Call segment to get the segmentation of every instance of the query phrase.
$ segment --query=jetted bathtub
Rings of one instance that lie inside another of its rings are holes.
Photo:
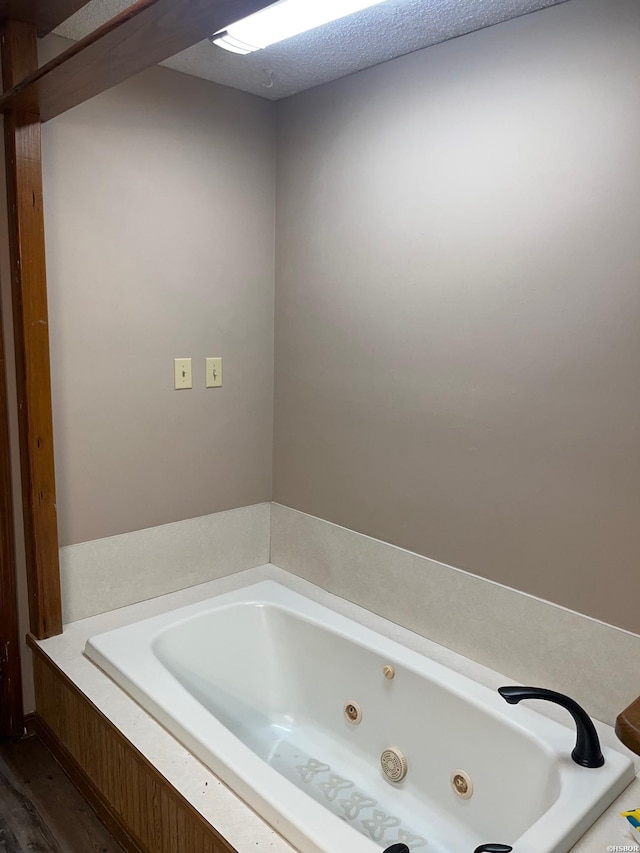
[[[307,853],[374,853],[400,841],[419,853],[470,853],[488,841],[512,845],[515,853],[565,853],[634,777],[633,765],[623,754],[604,748],[605,765],[597,770],[580,767],[570,759],[576,729],[559,724],[527,707],[507,705],[497,693],[273,581],[266,581],[91,638],[85,653],[300,851]]]

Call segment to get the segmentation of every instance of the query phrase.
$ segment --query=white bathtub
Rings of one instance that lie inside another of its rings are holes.
[[[512,845],[515,853],[565,853],[635,776],[631,760],[605,747],[605,766],[585,770],[570,759],[576,733],[524,706],[508,706],[497,693],[270,580],[264,582],[94,637],[88,641],[84,652],[302,853],[375,853],[400,840],[419,853],[472,853],[481,843],[496,842]],[[392,746],[406,755],[408,771],[403,782],[390,782],[381,770],[380,754]],[[465,800],[453,791],[451,776],[462,769],[473,782],[473,795]],[[363,713],[358,724],[349,723],[343,709],[348,703],[358,703]],[[387,679],[383,667],[392,666],[396,677]]]

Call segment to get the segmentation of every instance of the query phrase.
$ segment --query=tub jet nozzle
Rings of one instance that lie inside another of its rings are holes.
[[[399,782],[403,780],[407,773],[407,760],[403,753],[398,749],[394,747],[386,748],[382,753],[380,759],[382,769],[386,777],[393,782]]]

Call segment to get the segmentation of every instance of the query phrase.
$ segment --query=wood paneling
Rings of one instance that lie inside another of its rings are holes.
[[[47,121],[113,86],[193,45],[224,26],[268,5],[272,0],[140,0],[21,82],[14,77],[10,85],[5,81],[5,89],[10,89],[0,100],[0,112],[15,110],[40,114],[41,121]]]
[[[117,839],[126,849],[138,853],[175,853],[179,851],[196,851],[200,853],[237,853],[216,831],[167,781],[148,761],[43,653],[35,643],[30,642],[34,655],[37,730],[76,785],[89,801]]]
[[[640,696],[617,717],[615,728],[616,735],[625,746],[636,754],[640,755]]]
[[[85,800],[75,788],[39,738],[32,736],[0,742],[0,850],[4,853],[64,853],[70,851],[81,853],[122,853],[122,848],[109,833]]]
[[[5,358],[1,311],[0,312],[0,737],[15,737],[22,734],[23,712],[17,603],[14,522],[13,510],[6,379],[7,369]]]
[[[49,33],[88,2],[88,0],[0,0],[0,21],[8,19],[14,20],[35,25],[38,35],[43,36]]]
[[[11,278],[22,479],[22,490],[31,631],[40,639],[62,631],[50,378],[49,343],[41,164],[41,127],[38,115],[11,111],[4,119]],[[2,28],[2,78],[11,85],[38,66],[35,26],[8,20]]]

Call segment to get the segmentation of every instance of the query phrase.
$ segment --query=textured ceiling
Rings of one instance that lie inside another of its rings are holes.
[[[162,63],[173,69],[276,100],[350,74],[393,58],[452,38],[566,1],[562,0],[387,0],[379,5],[246,56],[235,55],[204,41]],[[93,0],[55,31],[58,35],[78,40],[131,4],[132,0]]]

